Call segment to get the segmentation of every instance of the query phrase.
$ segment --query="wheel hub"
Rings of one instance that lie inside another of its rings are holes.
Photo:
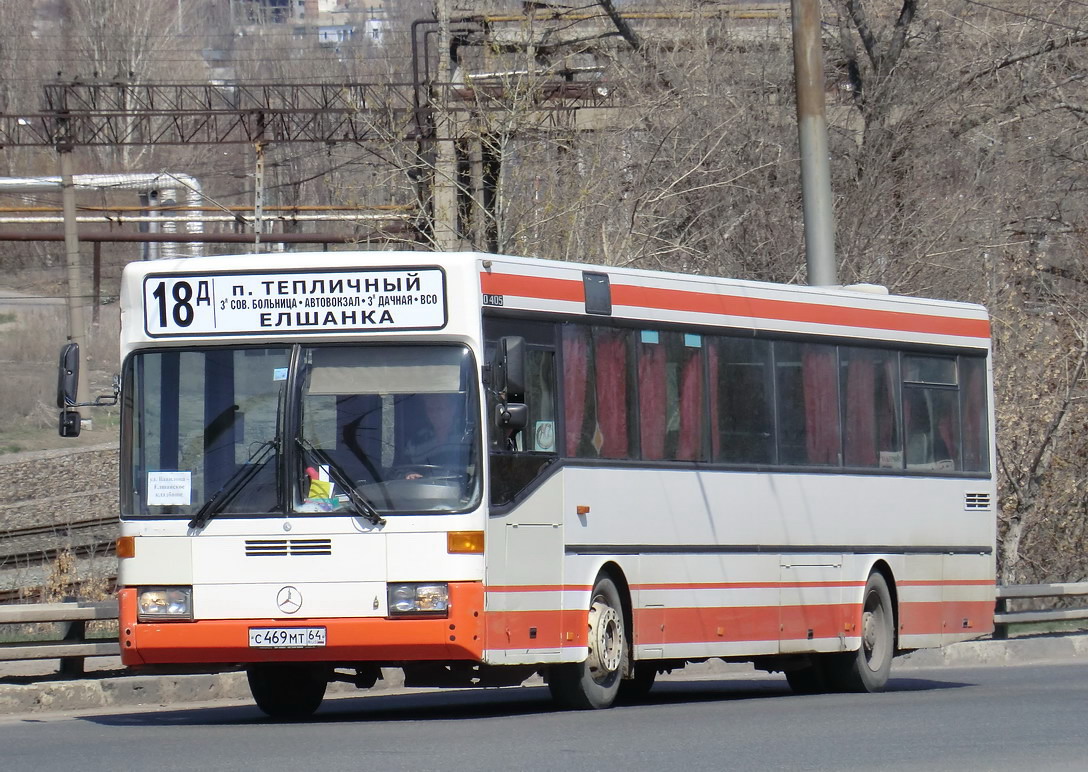
[[[595,602],[590,609],[589,618],[589,653],[588,662],[590,669],[603,675],[614,673],[619,667],[622,660],[623,648],[623,636],[621,620],[616,610],[601,602]]]
[[[862,635],[865,648],[870,652],[875,647],[877,640],[876,626],[874,622],[873,613],[867,611],[863,613],[862,622]]]

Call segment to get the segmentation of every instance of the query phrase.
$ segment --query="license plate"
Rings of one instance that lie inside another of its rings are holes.
[[[253,648],[303,648],[322,647],[326,646],[326,627],[309,627],[305,628],[249,628],[249,646]]]

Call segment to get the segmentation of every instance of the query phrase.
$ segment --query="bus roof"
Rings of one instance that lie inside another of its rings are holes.
[[[360,275],[394,286],[390,271],[442,268],[445,311],[451,300],[463,310],[453,326],[463,331],[468,320],[463,314],[478,317],[480,307],[497,311],[616,318],[632,322],[690,324],[704,326],[981,348],[989,348],[990,328],[986,309],[975,304],[892,295],[841,287],[812,287],[471,252],[447,253],[412,251],[342,251],[202,257],[132,263],[125,267],[121,297],[125,308],[150,315],[149,276],[209,276],[223,279],[217,302],[229,301],[227,287],[238,295],[240,282],[278,273],[293,282],[320,275]],[[443,329],[432,316],[405,330]],[[129,330],[125,337],[130,345],[157,335]],[[399,329],[377,325],[361,331],[379,333]],[[322,329],[307,330],[315,334],[349,331]],[[202,337],[195,328],[184,337]],[[283,329],[275,332],[306,332]]]

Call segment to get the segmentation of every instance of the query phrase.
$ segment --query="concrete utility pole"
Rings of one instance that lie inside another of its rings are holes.
[[[453,123],[446,103],[451,76],[449,56],[451,42],[449,0],[436,0],[436,14],[438,21],[438,58],[436,80],[439,87],[432,90],[435,134],[435,148],[434,177],[432,189],[433,203],[433,226],[435,245],[440,251],[453,251],[458,249],[456,179],[457,172],[455,148],[453,138]]]
[[[261,240],[264,227],[264,187],[265,183],[264,176],[265,167],[263,142],[256,142],[255,147],[255,161],[254,214],[254,252],[261,253]]]
[[[82,360],[77,382],[77,400],[84,401],[89,400],[86,336],[87,332],[84,310],[85,301],[82,286],[82,269],[76,212],[75,193],[70,149],[58,149],[61,179],[68,290],[67,306],[68,310],[68,340],[79,344]],[[89,419],[84,419],[85,428],[90,428]]]
[[[796,96],[801,165],[801,174],[807,272],[809,285],[829,286],[838,284],[834,237],[834,227],[825,108],[823,55],[820,28],[821,23],[819,0],[791,0]]]

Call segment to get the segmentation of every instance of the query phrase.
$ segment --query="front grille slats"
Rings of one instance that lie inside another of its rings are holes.
[[[254,539],[245,541],[245,556],[250,557],[277,556],[332,556],[331,538],[314,538],[312,539]]]

